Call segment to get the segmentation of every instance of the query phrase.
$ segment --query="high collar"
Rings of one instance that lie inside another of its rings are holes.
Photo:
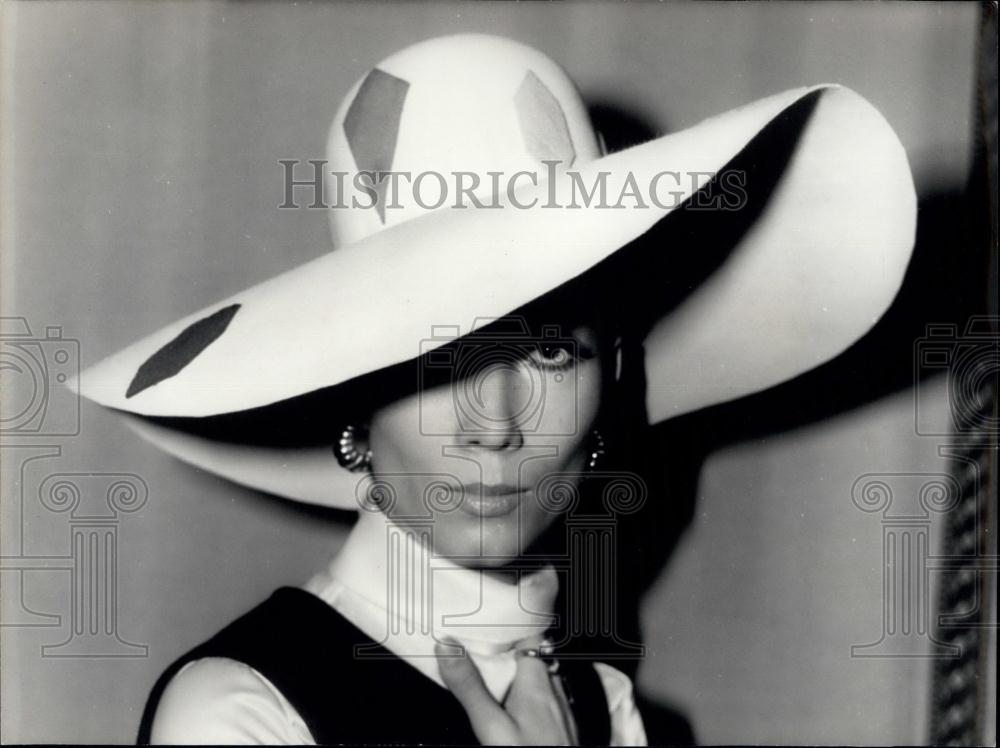
[[[393,522],[380,513],[364,512],[326,571],[310,581],[306,588],[324,599],[376,642],[441,684],[434,653],[435,640],[454,639],[472,654],[490,690],[499,698],[506,692],[516,668],[512,648],[540,641],[552,621],[558,586],[558,572],[550,565],[529,571],[512,571],[495,574],[463,567],[435,554],[431,548],[429,528]]]
[[[399,525],[380,514],[364,512],[330,567],[331,575],[363,598],[386,611],[387,635],[410,632],[454,638],[478,654],[494,654],[511,648],[519,640],[541,635],[551,623],[558,583],[556,571],[550,566],[530,572],[509,571],[496,575],[458,565],[433,553],[424,527]]]

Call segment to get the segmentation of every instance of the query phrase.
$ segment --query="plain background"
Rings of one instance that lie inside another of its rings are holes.
[[[322,158],[328,123],[347,88],[382,57],[414,41],[449,32],[482,31],[506,35],[538,47],[565,66],[589,101],[630,113],[655,132],[666,133],[784,88],[829,81],[847,84],[872,101],[895,127],[911,160],[921,198],[963,186],[970,166],[977,6],[970,4],[579,4],[384,4],[4,3],[3,12],[2,147],[3,317],[25,317],[34,331],[55,325],[80,343],[81,364],[87,366],[171,321],[330,249],[326,217],[321,211],[280,211],[282,180],[278,158]],[[914,391],[905,388],[793,430],[742,441],[712,454],[703,467],[693,524],[642,606],[648,655],[640,670],[637,688],[649,698],[683,709],[702,742],[913,743],[925,741],[931,685],[929,660],[852,660],[850,647],[880,638],[882,595],[882,525],[851,503],[851,485],[864,473],[945,471],[936,439],[914,435]],[[79,437],[23,439],[4,451],[4,554],[66,554],[67,519],[38,507],[37,487],[48,474],[63,472],[133,473],[149,484],[149,502],[119,524],[118,628],[123,640],[148,645],[148,657],[131,660],[42,658],[40,646],[66,640],[70,610],[70,575],[59,571],[4,572],[5,589],[23,580],[21,600],[4,595],[2,729],[5,742],[132,742],[147,691],[164,665],[283,584],[302,582],[338,548],[348,526],[185,467],[136,439],[114,415],[84,403]],[[947,430],[944,382],[930,380],[919,393],[933,422]],[[15,625],[23,608],[61,615],[60,626],[39,629]],[[58,445],[62,454],[27,462],[26,456],[41,445]]]

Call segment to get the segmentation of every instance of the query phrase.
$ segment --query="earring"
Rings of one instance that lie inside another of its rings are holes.
[[[595,428],[592,432],[593,447],[589,454],[586,466],[588,471],[594,471],[598,463],[602,460],[605,455],[605,443],[603,438],[599,431]]]
[[[370,466],[372,454],[370,449],[365,449],[363,453],[358,450],[355,444],[355,436],[356,430],[353,425],[347,425],[343,430],[338,442],[333,449],[334,453],[339,464],[344,468],[352,472],[367,470]]]

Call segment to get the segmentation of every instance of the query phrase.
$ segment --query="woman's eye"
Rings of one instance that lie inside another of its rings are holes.
[[[576,348],[570,343],[543,343],[533,349],[530,355],[531,360],[540,368],[558,370],[567,368],[575,363],[578,359]]]

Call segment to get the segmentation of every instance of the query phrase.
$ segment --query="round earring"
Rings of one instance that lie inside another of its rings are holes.
[[[355,444],[356,428],[352,425],[347,425],[343,430],[338,441],[333,450],[339,464],[344,468],[352,472],[367,470],[370,466],[372,454],[370,449],[365,449],[363,453],[358,450]]]
[[[598,463],[602,460],[605,455],[605,443],[603,437],[596,428],[592,430],[592,435],[593,446],[588,456],[586,467],[588,471],[594,471]]]

